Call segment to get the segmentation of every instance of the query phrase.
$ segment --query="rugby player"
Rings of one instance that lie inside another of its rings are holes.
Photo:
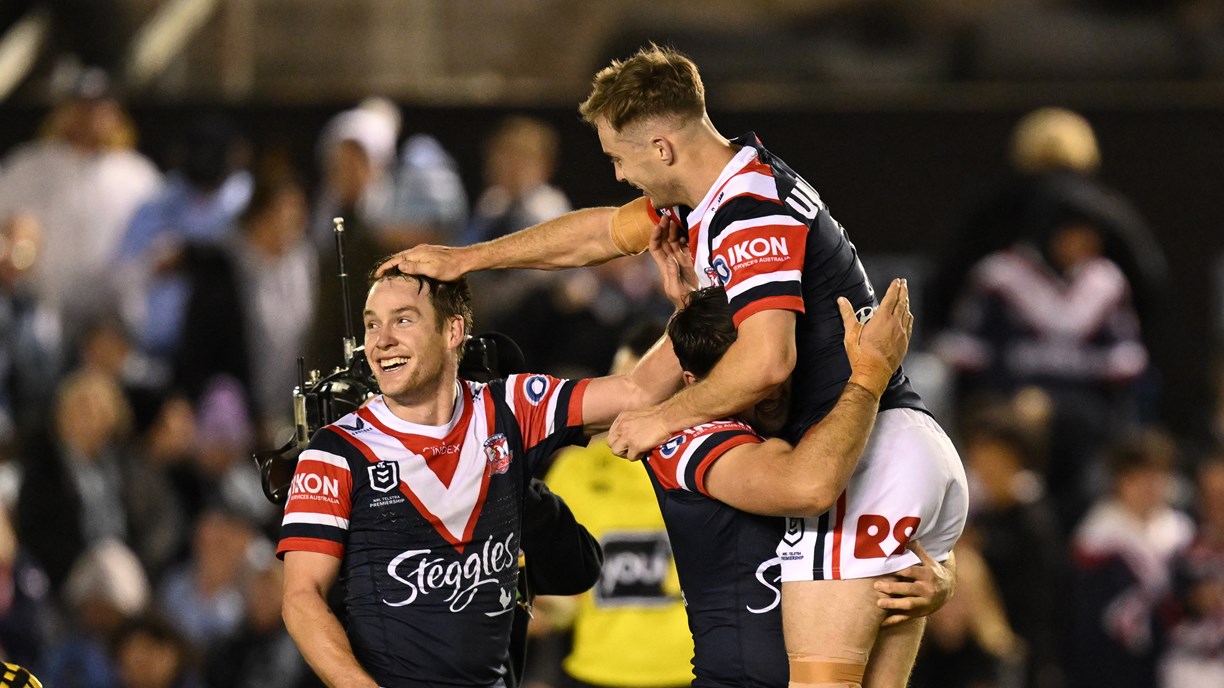
[[[391,270],[373,280],[364,310],[365,350],[381,392],[362,408],[319,430],[300,457],[285,510],[278,553],[285,559],[284,616],[286,626],[309,664],[328,685],[349,687],[452,686],[505,687],[510,680],[509,639],[515,602],[524,489],[541,462],[562,446],[584,441],[586,433],[606,428],[621,410],[659,401],[678,387],[681,373],[668,345],[655,346],[629,375],[577,381],[525,374],[481,384],[457,378],[458,364],[470,326],[470,296],[466,282],[440,282]],[[344,581],[345,625],[327,608],[327,593],[339,577]]]
[[[912,323],[906,286],[895,280],[868,326],[860,325],[847,301],[840,303],[852,375],[836,405],[796,446],[760,435],[779,431],[786,421],[785,384],[753,408],[732,419],[702,424],[684,431],[654,450],[646,461],[667,526],[695,640],[695,686],[783,686],[790,685],[843,686],[904,686],[914,659],[921,620],[882,629],[885,611],[877,607],[871,580],[831,580],[803,585],[824,587],[826,606],[819,615],[810,609],[788,611],[808,617],[801,626],[805,641],[822,649],[822,655],[788,663],[782,636],[782,607],[794,603],[777,585],[781,561],[775,549],[786,530],[784,515],[827,513],[846,491],[874,495],[865,500],[887,520],[915,512],[922,523],[910,534],[941,549],[960,534],[961,522],[940,512],[942,503],[924,498],[928,492],[947,493],[959,468],[955,453],[920,453],[883,476],[857,462],[866,444],[895,441],[895,432],[872,433],[879,399],[870,389],[886,381],[905,355]],[[687,384],[694,384],[712,369],[737,336],[725,297],[718,286],[691,293],[686,306],[674,316],[667,329]],[[860,547],[847,521],[830,525],[827,540],[835,563],[840,547]],[[931,567],[938,567],[919,546],[915,549]]]
[[[842,342],[844,332],[836,298],[845,297],[855,312],[868,314],[877,306],[876,295],[848,236],[815,190],[750,133],[727,140],[715,128],[705,110],[704,87],[695,64],[673,50],[650,46],[627,60],[616,61],[596,75],[592,92],[579,111],[594,128],[618,178],[643,191],[645,197],[621,207],[580,210],[493,241],[462,248],[416,246],[393,259],[402,269],[448,279],[478,269],[520,267],[556,268],[597,263],[644,250],[652,233],[682,231],[702,286],[724,286],[738,337],[707,376],[660,404],[619,416],[609,435],[609,443],[618,454],[639,458],[686,428],[733,415],[754,405],[788,379],[792,381],[790,414],[781,436],[795,442],[831,411],[852,373]],[[811,611],[833,608],[822,587],[790,584],[854,576],[869,581],[919,563],[919,556],[903,547],[917,528],[918,512],[887,520],[859,494],[848,492],[826,514],[791,519],[779,548],[786,591],[786,633],[795,675],[806,675],[802,665],[824,662],[826,650],[806,631],[838,616]],[[953,452],[949,457],[930,457],[933,463],[955,465],[953,449],[900,368],[870,391],[880,399],[876,430],[895,439],[868,445],[863,463],[887,474],[887,461],[910,462],[912,452]],[[962,521],[968,508],[961,470],[945,509]],[[855,545],[831,550],[833,525],[848,525]],[[948,558],[952,541],[930,550],[936,562]],[[911,604],[885,597],[876,603],[884,609]],[[906,624],[916,645],[922,624]],[[876,580],[876,590],[892,590],[887,580]],[[926,498],[943,503],[945,495],[932,493]]]

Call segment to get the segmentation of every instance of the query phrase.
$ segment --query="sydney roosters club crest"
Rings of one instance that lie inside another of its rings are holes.
[[[504,434],[499,433],[486,440],[483,446],[487,461],[487,470],[489,474],[503,474],[507,472],[511,459],[511,454],[507,438]]]

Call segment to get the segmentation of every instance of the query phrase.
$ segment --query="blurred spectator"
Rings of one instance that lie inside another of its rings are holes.
[[[110,266],[134,212],[157,192],[162,178],[151,162],[133,150],[135,132],[121,106],[108,92],[107,78],[100,71],[86,70],[70,97],[58,105],[47,118],[42,139],[23,145],[7,157],[0,171],[0,218],[6,219],[17,213],[27,213],[38,221],[44,232],[43,252],[35,271],[35,294],[52,305],[88,310],[101,300],[113,298],[97,281]]]
[[[186,640],[164,619],[153,616],[142,616],[127,622],[119,631],[115,643],[115,659],[120,670],[122,688],[197,688],[202,685],[195,667],[196,657]]]
[[[1194,541],[1177,560],[1175,585],[1179,603],[1179,619],[1170,632],[1168,649],[1162,660],[1160,685],[1164,688],[1192,688],[1224,685],[1224,454],[1218,453],[1203,463],[1198,472],[1198,503],[1199,525]]]
[[[280,511],[263,496],[258,471],[250,457],[254,447],[255,433],[241,387],[233,379],[218,377],[210,381],[195,409],[196,444],[191,454],[192,462],[187,481],[180,484],[187,488],[186,502],[191,513],[197,516],[215,503],[220,503],[249,522],[264,525],[274,522]]]
[[[985,393],[1009,395],[1030,386],[1041,390],[1049,397],[1052,408],[1048,481],[1065,528],[1076,522],[1086,505],[1086,472],[1107,436],[1134,421],[1134,381],[1147,369],[1148,353],[1139,338],[1139,325],[1129,299],[1130,290],[1124,274],[1101,253],[1101,236],[1092,225],[1074,223],[1058,226],[1039,244],[1023,242],[989,256],[974,267],[966,290],[958,300],[951,329],[939,336],[935,351],[958,371],[963,406],[970,407]]]
[[[23,551],[10,521],[7,508],[0,507],[0,656],[6,661],[29,667],[36,666],[48,640],[52,607],[48,580],[45,575]]]
[[[431,136],[417,133],[407,138],[401,149],[399,165],[395,179],[395,189],[392,206],[384,217],[378,218],[377,229],[380,243],[388,253],[418,243],[454,243],[468,216],[468,199],[458,172],[457,164],[436,139]]]
[[[387,255],[417,242],[452,243],[467,217],[467,197],[453,161],[436,139],[424,134],[416,134],[405,141],[397,170],[396,146],[401,122],[399,107],[385,98],[375,97],[364,100],[357,108],[339,113],[327,124],[320,138],[319,152],[324,172],[323,187],[316,200],[311,227],[312,237],[322,251],[321,274],[325,284],[333,284],[338,267],[333,248],[333,217],[345,218],[345,268],[358,282]],[[316,331],[311,357],[327,367],[339,362],[335,357],[344,328],[340,289],[326,288],[321,291]],[[350,290],[350,307],[355,325],[364,304],[364,290],[359,286]]]
[[[288,175],[259,178],[250,204],[241,217],[239,232],[220,245],[193,243],[186,245],[183,268],[191,288],[182,344],[175,359],[175,379],[189,397],[197,400],[219,375],[238,381],[251,418],[258,421],[260,435],[275,434],[276,427],[286,425],[290,410],[289,396],[296,382],[296,358],[303,354],[313,321],[317,290],[317,258],[314,247],[305,239],[306,217],[305,196],[299,183]]]
[[[989,570],[972,544],[963,539],[956,545],[957,579],[957,593],[936,613],[930,616],[910,684],[911,688],[1012,688],[1018,685],[1024,650],[1023,643],[1011,630]]]
[[[634,688],[661,688],[691,684],[693,643],[666,532],[649,477],[641,466],[616,457],[602,438],[585,448],[567,448],[558,456],[545,481],[567,501],[579,521],[599,540],[604,550],[604,572],[593,590],[577,598],[539,598],[542,617],[556,627],[565,627],[572,615],[573,645],[562,666],[567,676],[583,685]],[[661,324],[653,323],[630,330],[612,365],[611,375],[629,371],[662,333]],[[649,636],[648,644],[639,640]]]
[[[36,673],[50,686],[69,688],[120,688],[119,669],[108,653],[108,648],[119,630],[128,620],[144,612],[147,607],[150,595],[149,584],[140,563],[130,550],[116,540],[105,540],[94,545],[76,562],[64,588],[64,601],[70,616],[67,632],[48,653]]]
[[[305,195],[300,185],[290,178],[261,181],[241,224],[241,234],[232,245],[239,291],[242,300],[251,382],[251,396],[264,430],[284,429],[292,423],[290,394],[297,382],[297,358],[303,355],[316,308],[318,288],[318,260],[315,247],[305,239],[307,212]]]
[[[1106,454],[1112,479],[1111,492],[1094,505],[1076,531],[1073,544],[1075,568],[1067,665],[1070,684],[1079,688],[1147,688],[1157,684],[1157,660],[1161,647],[1160,614],[1170,604],[1173,559],[1192,539],[1193,525],[1189,518],[1169,505],[1171,471],[1177,450],[1170,439],[1153,431],[1117,442]]]
[[[170,370],[163,362],[150,356],[135,346],[127,328],[118,314],[107,309],[84,319],[77,327],[79,333],[77,345],[80,368],[100,371],[117,380],[122,387],[135,415],[136,427],[141,428],[148,423],[170,382]]]
[[[163,189],[135,213],[119,248],[119,256],[128,278],[123,296],[125,317],[138,333],[141,349],[163,358],[169,358],[178,345],[188,294],[188,285],[182,276],[171,271],[177,252],[185,241],[218,242],[228,235],[251,197],[253,183],[250,173],[239,168],[243,148],[233,124],[223,117],[199,117],[188,128],[180,145],[179,166],[168,175]]]
[[[1104,185],[1096,176],[1102,158],[1092,126],[1080,114],[1060,108],[1042,108],[1025,115],[1012,131],[1009,155],[1013,174],[975,205],[954,229],[927,296],[928,326],[937,330],[946,327],[956,295],[963,291],[972,268],[985,256],[1024,240],[1038,241],[1072,218],[1093,226],[1099,231],[1102,254],[1119,267],[1130,285],[1138,313],[1146,324],[1151,325],[1166,287],[1168,269],[1163,251],[1144,219],[1122,195]]]
[[[245,615],[238,633],[216,647],[207,659],[205,677],[208,685],[217,688],[290,688],[312,685],[312,675],[283,624],[281,617],[283,565],[270,554],[247,581],[244,592]]]
[[[131,426],[131,411],[116,381],[98,370],[81,370],[66,378],[57,392],[53,434],[40,449],[31,451],[19,495],[16,520],[19,538],[46,570],[56,591],[62,586],[74,561],[91,545],[111,538],[130,544],[135,552],[163,552],[168,528],[177,522],[166,513],[165,493],[149,470],[132,456],[124,444]]]
[[[0,227],[0,448],[21,439],[27,441],[47,422],[50,410],[51,392],[62,371],[63,346],[62,325],[58,311],[35,298],[29,278],[42,252],[42,237],[38,222],[30,215],[16,214]]]
[[[489,140],[485,154],[484,176],[486,185],[476,202],[470,223],[464,232],[462,243],[468,244],[495,239],[569,212],[572,208],[566,195],[550,183],[556,167],[559,143],[556,131],[547,124],[530,117],[512,116],[503,120]]]
[[[206,510],[195,523],[191,556],[188,562],[167,574],[158,591],[159,606],[166,617],[196,649],[202,651],[233,636],[242,622],[245,610],[243,595],[249,548],[259,542],[253,530],[242,517],[223,508],[213,507]]]
[[[557,161],[559,144],[557,131],[543,122],[526,116],[510,116],[502,121],[489,139],[484,152],[484,188],[476,202],[471,218],[460,239],[462,245],[495,239],[569,212],[572,208],[566,194],[550,183]],[[565,281],[573,275],[533,270],[482,271],[469,276],[474,290],[481,295],[474,314],[479,320],[493,323],[496,330],[502,328],[501,322],[513,320],[528,298],[556,283]],[[598,365],[610,352],[606,346],[594,358]]]
[[[315,239],[322,245],[330,244],[334,216],[344,216],[354,233],[359,226],[373,238],[371,225],[387,217],[394,200],[394,171],[397,141],[400,133],[401,119],[398,106],[383,98],[369,98],[357,107],[338,114],[329,121],[320,136],[318,151],[323,175],[323,186],[316,201],[312,230]]]
[[[1059,629],[1058,615],[1066,558],[1056,514],[1045,492],[1043,479],[1032,468],[1040,463],[1037,457],[1041,439],[1014,419],[1011,409],[1007,407],[969,417],[964,424],[962,451],[970,479],[975,488],[967,538],[976,544],[997,585],[1006,618],[1026,649],[1025,685],[1034,688],[1056,688],[1063,685],[1057,650]]]

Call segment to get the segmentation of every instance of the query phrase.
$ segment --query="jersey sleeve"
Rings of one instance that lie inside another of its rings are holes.
[[[742,194],[726,201],[712,220],[708,231],[710,266],[725,288],[736,328],[751,315],[764,310],[781,309],[804,313],[802,277],[809,226],[790,214],[779,202],[754,196],[748,189]]]
[[[282,521],[281,538],[277,552],[279,558],[289,551],[310,551],[342,558],[351,508],[352,478],[350,464],[344,456],[316,447],[315,441],[299,457]]]
[[[712,498],[705,487],[705,477],[710,467],[730,449],[747,443],[762,443],[762,438],[742,423],[724,421],[699,427],[672,438],[654,450],[648,460],[649,467],[664,489],[696,492]]]
[[[582,413],[583,399],[589,380],[564,380],[541,374],[521,374],[508,377],[505,383],[506,404],[511,408],[521,434],[524,449],[533,472],[540,463],[562,447],[583,442],[585,437]]]

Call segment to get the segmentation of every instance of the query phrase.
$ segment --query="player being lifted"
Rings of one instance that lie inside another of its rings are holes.
[[[744,411],[790,378],[792,390],[788,422],[781,435],[794,442],[833,408],[850,377],[836,297],[846,297],[855,312],[869,313],[878,303],[852,243],[815,190],[750,134],[727,140],[715,129],[705,110],[704,89],[695,64],[673,50],[651,46],[600,71],[580,112],[595,129],[619,179],[643,191],[645,197],[620,208],[583,209],[494,241],[461,248],[417,246],[396,256],[400,269],[451,279],[472,270],[515,267],[556,268],[598,263],[644,250],[652,232],[681,232],[701,285],[720,284],[725,290],[738,336],[708,376],[660,404],[618,416],[608,440],[616,452],[636,458],[646,454],[684,429]],[[787,535],[778,546],[784,584],[784,612],[792,677],[803,684],[855,685],[838,674],[826,682],[826,665],[865,664],[867,656],[818,641],[828,629],[820,625],[829,615],[812,612],[848,599],[818,583],[854,576],[870,591],[873,578],[897,572],[919,562],[905,546],[922,525],[919,513],[882,513],[860,494],[848,490],[827,513],[789,521]],[[900,369],[868,392],[880,399],[875,432],[893,439],[868,445],[863,463],[905,462],[911,452],[955,453]],[[967,504],[962,470],[943,509],[963,522]],[[907,634],[916,649],[922,624],[913,620],[887,632]],[[948,558],[953,541],[929,548],[936,562]],[[874,590],[889,591],[895,583],[877,579]],[[879,607],[911,604],[884,598]]]

